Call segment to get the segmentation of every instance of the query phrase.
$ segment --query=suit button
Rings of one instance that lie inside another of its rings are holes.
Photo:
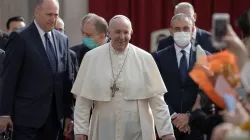
[[[52,97],[52,94],[49,95]]]
[[[184,89],[181,89],[182,92],[184,92]]]

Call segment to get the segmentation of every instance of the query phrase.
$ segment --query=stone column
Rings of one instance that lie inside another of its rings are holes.
[[[29,12],[29,6],[28,1],[31,1],[29,0],[0,0],[0,29],[6,31],[6,23],[9,18],[15,16],[23,16],[26,21],[28,22],[30,21]]]
[[[76,45],[81,43],[82,36],[81,33],[81,27],[80,22],[83,16],[87,14],[88,12],[88,0],[62,0],[62,3],[60,3],[62,12],[60,13],[62,14],[61,16],[63,19],[65,23],[65,33],[69,38],[69,42],[70,46]]]

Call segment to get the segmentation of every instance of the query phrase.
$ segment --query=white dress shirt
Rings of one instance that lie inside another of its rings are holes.
[[[181,50],[185,50],[186,54],[187,65],[189,68],[189,63],[190,53],[191,47],[191,43],[189,43],[189,45],[185,48],[183,49],[179,47],[175,44],[174,45],[176,51],[176,55],[177,59],[178,67],[180,66],[180,61],[183,55],[181,52]],[[178,113],[174,112],[171,116],[172,117]]]
[[[189,45],[185,48],[183,49],[179,47],[175,44],[174,46],[176,51],[176,55],[177,59],[178,67],[180,66],[180,61],[182,57],[183,53],[182,55],[181,50],[184,50],[186,52],[187,66],[189,66],[190,51],[191,49],[191,43],[189,43]]]
[[[45,33],[43,30],[43,28],[42,30],[38,24],[37,23],[35,19],[34,22],[38,30],[40,36],[42,40],[45,50],[46,50],[46,47],[45,36],[44,37]],[[55,47],[54,43],[51,31],[46,33],[48,33],[48,36],[54,48],[55,51],[55,49],[54,45]]]

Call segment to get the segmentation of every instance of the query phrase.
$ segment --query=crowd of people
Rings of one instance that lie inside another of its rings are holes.
[[[210,33],[197,27],[194,23],[199,19],[191,3],[181,2],[175,6],[174,13],[169,25],[171,35],[160,40],[157,52],[151,54],[130,43],[133,29],[130,19],[123,15],[115,15],[108,22],[102,17],[92,13],[83,16],[79,30],[82,34],[82,44],[70,47],[65,33],[64,22],[59,16],[59,2],[55,0],[38,0],[34,13],[34,21],[27,26],[24,18],[20,16],[13,17],[8,20],[6,26],[8,33],[0,31],[0,71],[1,75],[0,90],[0,124],[1,136],[10,140],[61,140],[65,139],[86,140],[159,140],[250,140],[250,105],[249,101],[250,87],[250,17],[250,11],[245,12],[238,20],[238,26],[242,29],[243,39],[241,40],[232,29],[231,24],[227,25],[227,31],[222,40],[227,43],[227,47],[221,51],[212,46]],[[203,52],[205,56],[217,54],[223,51],[228,51],[235,56],[240,75],[242,93],[235,96],[236,102],[232,102],[236,108],[234,114],[227,108],[223,108],[211,99],[192,78],[189,73],[194,69],[198,60],[198,53]]]

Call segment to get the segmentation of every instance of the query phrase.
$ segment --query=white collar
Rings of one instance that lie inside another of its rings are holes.
[[[189,43],[188,46],[183,49],[179,47],[175,44],[174,45],[176,52],[176,54],[181,53],[181,50],[185,50],[185,51],[189,56],[191,48],[191,43]]]
[[[34,22],[36,26],[41,37],[42,38],[43,38],[45,33],[43,29],[41,29],[41,28],[37,23],[35,19]],[[50,39],[51,35],[51,31],[49,32],[47,32]]]
[[[113,55],[114,54],[118,55],[122,55],[126,54],[126,53],[128,50],[130,46],[128,42],[128,44],[124,51],[120,53],[116,51],[113,47],[111,41],[109,44],[110,49]]]

